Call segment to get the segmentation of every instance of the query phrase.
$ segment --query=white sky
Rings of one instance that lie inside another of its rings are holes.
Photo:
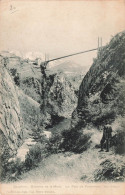
[[[4,0],[0,2],[0,50],[17,50],[23,53],[30,52],[40,52],[49,54],[49,58],[53,58],[89,49],[96,48],[97,46],[97,40],[98,36],[102,37],[104,46],[110,40],[112,36],[121,31],[125,30],[125,5],[124,1],[118,1],[120,0],[112,1],[91,1],[34,1],[23,1],[8,1]],[[88,66],[92,63],[92,59],[96,56],[96,52],[91,53],[75,56],[77,57],[67,58],[67,60],[71,60],[81,64],[84,66]],[[11,4],[14,10],[9,10],[11,9]]]

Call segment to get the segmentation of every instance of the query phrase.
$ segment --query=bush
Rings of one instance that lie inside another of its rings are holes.
[[[114,121],[116,116],[116,113],[115,112],[111,110],[111,111],[104,113],[98,117],[93,120],[93,124],[96,126],[98,126],[104,124],[110,123]]]
[[[124,170],[125,166],[124,167],[124,162],[118,164],[118,163],[115,162],[117,161],[106,160],[104,161],[100,164],[101,166],[102,167],[98,169],[100,170],[96,170],[94,174],[95,181],[119,181],[117,182],[121,181],[124,181],[125,174]]]
[[[40,161],[48,155],[47,144],[47,143],[43,142],[45,143],[38,143],[32,146],[32,147],[27,154],[25,158],[25,162],[20,162],[22,161],[18,158],[9,162],[9,158],[5,158],[5,155],[1,155],[1,169],[1,173],[0,175],[1,181],[16,181],[21,178],[22,173],[26,172],[30,170],[35,167],[37,167]]]
[[[16,180],[20,179],[21,174],[23,173],[25,169],[24,164],[24,163],[20,161],[21,160],[17,158],[16,161],[6,162],[4,162],[4,163],[1,168],[2,168],[1,177],[1,181],[18,181]]]
[[[27,171],[33,168],[38,166],[39,162],[48,155],[47,146],[46,148],[46,143],[38,143],[36,144],[31,148],[27,154],[25,160],[25,164],[24,162],[26,170]]]
[[[114,147],[116,155],[117,154],[124,154],[125,152],[125,132],[118,132],[117,134],[112,137],[112,144]]]
[[[61,151],[60,145],[62,140],[62,135],[57,133],[54,133],[50,139],[48,143],[47,148],[49,154],[56,153],[62,152]]]
[[[11,71],[10,72],[13,77],[17,74],[17,69],[13,68],[9,70]]]
[[[60,148],[64,149],[66,151],[71,151],[77,153],[81,153],[87,149],[90,145],[90,140],[89,142],[90,136],[88,135],[84,135],[82,131],[83,130],[79,130],[75,128],[76,129],[71,129],[63,131],[62,134],[63,138],[63,142],[60,144]]]
[[[17,86],[20,86],[20,80],[19,73],[17,73],[14,78],[14,81]]]
[[[39,143],[43,143],[47,142],[46,136],[44,135],[43,130],[42,130],[39,128],[34,129],[36,128],[32,129],[32,133],[29,133],[29,134],[33,139],[35,142]]]

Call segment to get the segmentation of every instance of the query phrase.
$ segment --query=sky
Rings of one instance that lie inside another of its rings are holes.
[[[4,50],[11,51],[13,50],[18,51],[24,54],[28,52],[39,52],[44,54],[48,54],[49,59],[66,55],[90,49],[97,48],[97,43],[98,37],[102,37],[102,44],[104,45],[109,42],[112,37],[119,32],[125,30],[125,2],[121,0],[98,1],[94,0],[88,1],[45,1],[35,0],[12,1],[2,0],[0,3],[0,50]],[[83,66],[90,66],[97,53],[95,50],[94,52],[78,55],[74,57],[67,58],[66,60],[71,60]]]

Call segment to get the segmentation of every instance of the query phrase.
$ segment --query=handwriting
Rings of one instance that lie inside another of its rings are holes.
[[[9,9],[11,13],[11,14],[19,10],[15,9],[17,8],[12,5],[10,5],[10,9]]]

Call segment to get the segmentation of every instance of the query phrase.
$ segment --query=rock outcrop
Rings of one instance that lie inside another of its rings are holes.
[[[90,69],[84,78],[80,86],[79,91],[78,104],[75,110],[72,115],[72,126],[74,126],[80,122],[84,128],[87,124],[91,124],[97,127],[101,125],[107,124],[111,124],[119,117],[123,118],[125,113],[125,51],[125,32],[123,32],[118,34],[112,38],[109,44],[108,44],[99,50],[97,58],[94,61]]]
[[[71,84],[63,73],[59,73],[51,74],[50,73],[46,75],[46,79],[43,84],[42,89],[43,89],[41,95],[42,93],[42,99],[43,101],[41,105],[41,110],[43,114],[44,118],[45,119],[43,119],[47,126],[48,125],[53,125],[54,123],[58,123],[58,120],[59,122],[61,118],[70,118],[73,110],[75,109],[77,102],[77,97],[75,93],[75,90]]]
[[[0,122],[0,133],[2,138],[1,143],[1,148],[4,150],[7,146],[10,150],[11,148],[11,154],[16,153],[17,148],[21,145],[23,137],[23,133],[22,129],[23,127],[23,123],[22,118],[20,112],[20,107],[18,98],[17,89],[11,77],[6,69],[3,65],[4,64],[0,63],[0,99],[0,115],[1,113]]]
[[[79,64],[77,64],[71,61],[66,61],[66,62],[53,66],[55,67],[51,66],[50,65],[49,70],[54,73],[63,73],[67,79],[72,85],[74,89],[76,94],[78,94],[78,90],[84,76],[87,71],[87,69],[81,65]]]

